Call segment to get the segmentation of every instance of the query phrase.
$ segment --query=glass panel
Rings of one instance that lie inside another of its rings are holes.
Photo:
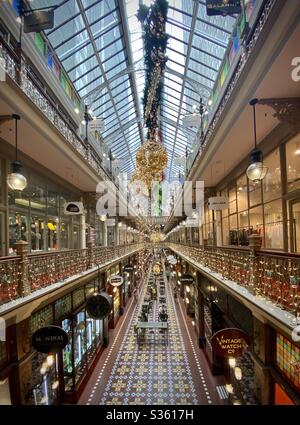
[[[16,242],[21,240],[29,243],[30,242],[29,237],[29,229],[28,220],[27,216],[17,212],[15,213],[11,213],[9,216],[9,252],[10,254],[14,253],[15,249],[15,244]]]
[[[271,202],[264,205],[265,223],[265,248],[276,249],[283,249],[283,224],[282,207],[282,203],[281,199],[276,201]]]
[[[31,219],[31,250],[34,251],[42,251],[46,249],[46,245],[45,241],[46,235],[46,223],[44,218],[41,218],[37,216],[32,216]]]
[[[262,203],[262,193],[261,186],[262,188],[261,182],[257,183],[254,183],[249,181],[249,192],[250,207],[257,205]]]
[[[263,220],[263,211],[262,206],[261,206],[254,208],[250,209],[249,213],[250,217],[249,218],[251,231],[253,231],[259,234],[262,238],[264,237]]]
[[[236,200],[236,189],[235,187],[229,190],[229,214],[236,213],[237,209]]]
[[[248,195],[247,176],[245,175],[243,176],[237,180],[237,201],[238,211],[243,211],[247,209],[248,209]]]
[[[286,152],[287,170],[288,192],[293,191],[300,188],[300,133],[297,136],[286,144]]]
[[[222,241],[223,245],[228,245],[230,244],[229,239],[229,224],[228,217],[224,218],[223,217],[222,224]]]
[[[63,365],[64,379],[65,391],[70,393],[73,389],[73,367],[72,344],[72,321],[71,319],[67,319],[62,322],[62,327],[64,331],[68,334],[68,342],[67,346],[63,349]]]
[[[264,159],[265,166],[269,167],[268,168],[268,172],[266,176],[263,181],[263,195],[264,203],[277,198],[281,197],[281,179],[280,162],[280,158],[279,149],[277,149],[273,152]]]
[[[74,355],[75,377],[76,384],[84,374],[86,369],[86,332],[85,317],[85,313],[86,312],[82,311],[74,317],[75,321],[74,326]]]

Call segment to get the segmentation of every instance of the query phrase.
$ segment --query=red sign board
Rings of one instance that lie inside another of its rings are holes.
[[[214,352],[223,357],[228,358],[236,358],[242,356],[246,352],[248,347],[250,343],[249,336],[245,332],[240,329],[234,328],[227,328],[217,332],[212,336],[211,341],[212,348]]]

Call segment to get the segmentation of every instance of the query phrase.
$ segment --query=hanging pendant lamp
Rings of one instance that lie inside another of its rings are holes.
[[[12,117],[15,121],[15,141],[16,153],[15,160],[11,165],[11,171],[7,176],[7,182],[8,186],[11,190],[20,191],[24,190],[27,186],[27,180],[25,176],[21,173],[22,167],[21,163],[18,160],[18,121],[20,120],[20,116],[13,113]]]
[[[254,135],[254,139],[255,145],[254,149],[250,155],[250,160],[251,162],[247,169],[246,173],[249,179],[255,183],[257,183],[262,180],[263,180],[266,175],[268,171],[268,167],[265,166],[263,162],[263,155],[262,151],[257,148],[257,142],[256,119],[256,111],[255,107],[258,102],[258,99],[254,99],[250,101],[250,104],[253,108]]]

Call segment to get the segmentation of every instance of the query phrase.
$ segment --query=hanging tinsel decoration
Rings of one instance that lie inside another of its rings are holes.
[[[137,153],[137,165],[140,170],[153,178],[157,173],[161,173],[167,164],[168,159],[166,151],[162,143],[156,141],[158,125],[158,118],[160,106],[162,98],[163,78],[163,74],[167,60],[166,52],[168,39],[168,35],[166,32],[166,23],[168,7],[168,2],[165,0],[157,0],[149,7],[141,5],[137,15],[138,19],[142,24],[143,30],[145,77],[145,84],[143,100],[144,110],[144,123],[148,130],[147,137],[147,142],[142,145]]]

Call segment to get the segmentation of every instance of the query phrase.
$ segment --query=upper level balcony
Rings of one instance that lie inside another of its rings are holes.
[[[94,247],[90,246],[86,249],[58,251],[49,253],[33,254],[28,253],[26,242],[22,241],[16,244],[17,248],[17,255],[12,257],[4,257],[0,258],[0,314],[2,315],[22,305],[53,292],[65,288],[75,282],[79,279],[97,272],[100,268],[104,268],[111,264],[122,260],[142,250],[145,246],[142,242],[124,246],[116,246]]]

